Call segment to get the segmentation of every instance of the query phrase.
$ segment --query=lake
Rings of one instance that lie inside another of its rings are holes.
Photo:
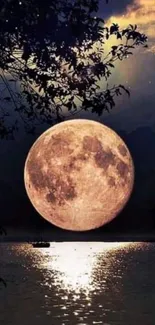
[[[16,243],[0,243],[0,277],[4,278],[7,284],[6,288],[0,282],[0,324],[9,325],[89,325],[93,324],[114,325],[155,325],[155,243],[114,243],[92,242],[69,242],[55,243],[51,242],[51,248],[33,248],[30,244]]]

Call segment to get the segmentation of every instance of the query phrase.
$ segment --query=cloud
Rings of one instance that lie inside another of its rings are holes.
[[[147,51],[147,52],[151,52],[155,54],[155,45],[152,45]]]
[[[133,2],[133,0],[118,0],[120,1],[113,0],[109,0],[109,1],[108,5],[105,4],[105,0],[99,0],[99,14],[103,16],[104,19],[107,19],[114,14],[115,15],[119,15],[123,13],[126,9],[127,6]]]
[[[118,23],[118,25],[122,28],[126,27],[130,24],[136,24],[140,30],[142,32],[146,34],[150,40],[151,41],[155,40],[155,0],[134,0],[134,2],[133,3],[128,5],[125,11],[122,15],[116,15],[109,18],[107,22],[108,25],[114,22]],[[152,51],[155,45],[151,45]]]

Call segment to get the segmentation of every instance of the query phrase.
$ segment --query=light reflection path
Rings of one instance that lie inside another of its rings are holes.
[[[104,265],[104,274],[105,282],[108,277],[109,269],[112,265],[113,258],[109,258],[114,254],[127,246],[131,245],[131,243],[119,243],[77,242],[64,242],[60,243],[51,243],[51,248],[39,248],[31,250],[31,254],[33,251],[34,257],[34,261],[35,267],[44,271],[45,280],[43,284],[51,288],[54,286],[57,288],[57,292],[61,292],[62,299],[68,299],[68,295],[72,293],[75,300],[80,298],[80,294],[85,295],[85,299],[90,300],[92,295],[99,289],[98,287],[100,284],[98,270],[98,262],[101,254],[106,256],[108,253],[108,258],[106,258],[106,265]],[[96,276],[98,279],[97,281]]]
[[[11,245],[12,249],[11,256],[15,256],[16,265],[21,264],[22,268],[18,266],[16,279],[20,286],[13,286],[17,298],[10,301],[15,303],[12,308],[13,311],[17,309],[25,310],[25,296],[29,303],[27,305],[30,323],[36,324],[36,316],[38,325],[49,324],[49,317],[51,324],[58,325],[76,324],[84,325],[103,324],[128,325],[135,324],[135,313],[139,319],[138,324],[146,323],[152,306],[145,298],[146,292],[149,294],[151,280],[155,271],[150,268],[150,277],[148,271],[148,265],[144,265],[144,259],[150,250],[150,244],[144,243],[118,243],[88,242],[52,242],[50,248],[34,248],[28,244]],[[23,322],[23,314],[21,311],[21,320],[19,324]],[[19,275],[23,276],[23,279],[18,279]],[[10,253],[10,246],[7,251]],[[22,291],[18,288],[22,286]],[[145,287],[142,286],[145,281]],[[152,303],[154,307],[154,299]],[[16,320],[13,324],[17,324]]]

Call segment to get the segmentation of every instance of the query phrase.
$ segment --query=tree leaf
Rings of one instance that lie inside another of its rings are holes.
[[[11,98],[9,97],[5,97],[2,99],[9,101],[11,101]]]

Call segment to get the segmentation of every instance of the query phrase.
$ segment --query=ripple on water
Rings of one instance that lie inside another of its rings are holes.
[[[50,323],[56,325],[70,324],[83,325],[101,324],[108,325],[130,325],[145,324],[154,325],[154,321],[150,324],[150,319],[155,320],[154,298],[155,294],[154,280],[155,268],[155,244],[109,243],[52,243],[52,247],[45,249],[34,249],[30,246],[26,244],[19,245],[5,244],[0,247],[1,265],[1,274],[8,282],[7,290],[0,290],[0,297],[4,303],[0,305],[0,324],[19,325],[35,324],[37,318],[37,325],[47,325]],[[9,313],[4,311],[9,309]]]

